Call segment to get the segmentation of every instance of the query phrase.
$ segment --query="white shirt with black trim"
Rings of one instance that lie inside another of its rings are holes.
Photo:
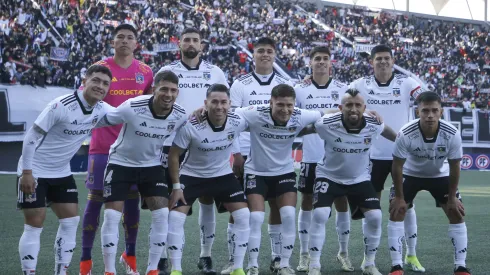
[[[309,83],[301,83],[295,86],[297,107],[309,110],[317,110],[322,111],[326,109],[338,108],[342,98],[349,86],[334,79],[330,79],[328,83],[324,86],[321,86],[313,80]],[[324,151],[318,149],[323,147],[323,140],[316,134],[311,134],[303,137],[303,145],[302,149],[303,153],[302,158],[302,162],[309,163],[318,163],[322,161],[324,156]]]
[[[92,130],[112,107],[106,103],[101,101],[91,108],[88,105],[84,99],[81,91],[59,97],[50,102],[47,106],[33,123],[47,133],[37,146],[32,163],[33,176],[43,178],[59,178],[66,177],[71,175],[70,161],[82,144],[91,133]],[[23,167],[21,157],[18,164],[18,175],[22,174]]]
[[[410,98],[415,98],[423,91],[418,83],[412,78],[402,74],[394,73],[387,83],[380,83],[373,75],[358,79],[350,84],[350,88],[354,88],[358,90],[364,98],[366,103],[367,109],[373,110],[379,113],[386,124],[390,126],[395,131],[399,131],[400,128],[410,120]],[[378,160],[392,160],[392,155],[394,144],[390,141],[386,139],[378,139],[373,145],[371,152],[371,158]]]
[[[221,127],[216,127],[211,123],[206,115],[200,124],[195,118],[185,124],[177,133],[173,141],[174,145],[184,149],[188,149],[187,155],[181,167],[180,174],[194,177],[205,178],[217,177],[233,173],[230,164],[230,160],[233,142],[238,138],[240,133],[248,127],[247,122],[241,117],[235,113],[229,112],[225,124]]]
[[[381,124],[374,118],[365,113],[363,116],[363,122],[361,129],[353,130],[348,130],[342,119],[343,115],[339,111],[338,113],[325,115],[315,123],[316,130],[319,135],[324,141],[324,161],[316,166],[316,178],[326,178],[339,184],[348,185],[357,184],[364,181],[371,180],[369,168],[370,159],[369,154],[371,148],[376,139],[378,139],[384,129],[384,123]]]
[[[274,176],[283,175],[294,171],[292,153],[292,147],[295,138],[306,125],[314,123],[322,114],[318,111],[313,111],[295,108],[288,123],[283,126],[277,124],[272,117],[270,105],[257,105],[236,109],[235,112],[246,120],[249,126],[250,136],[250,153],[245,163],[244,169],[246,174],[251,174],[263,176]]]
[[[272,89],[279,84],[287,84],[293,87],[293,83],[285,77],[277,73],[273,72],[268,78],[258,75],[254,71],[235,80],[230,89],[231,105],[236,108],[254,105],[269,104]],[[250,151],[250,134],[247,132],[243,132],[240,136],[240,151],[243,156],[248,156]]]
[[[420,120],[416,119],[408,123],[402,127],[397,136],[395,143],[395,148],[393,154],[396,158],[406,159],[403,169],[403,174],[409,176],[425,178],[436,178],[449,176],[449,163],[445,160],[460,160],[462,157],[462,141],[460,133],[452,124],[442,120],[439,121],[439,126],[435,137],[431,139],[426,138],[420,128]]]
[[[109,157],[109,163],[115,164],[128,167],[148,167],[161,165],[162,149],[166,139],[184,124],[188,116],[184,108],[178,104],[174,104],[170,113],[165,116],[157,116],[153,108],[153,95],[144,95],[129,99],[105,116],[104,121],[110,125],[124,124],[114,144],[110,146]]]

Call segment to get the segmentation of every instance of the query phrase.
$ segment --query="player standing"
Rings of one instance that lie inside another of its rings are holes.
[[[296,103],[299,108],[308,109],[321,110],[333,108],[337,108],[348,86],[330,77],[331,64],[330,57],[330,50],[326,47],[319,46],[312,49],[310,53],[310,66],[312,70],[312,76],[311,81],[299,84],[294,88],[297,94]],[[323,147],[323,140],[316,134],[312,134],[303,136],[303,155],[298,186],[298,191],[302,193],[301,200],[301,207],[298,218],[298,231],[300,243],[300,258],[297,270],[303,272],[308,271],[309,263],[308,242],[313,206],[312,200],[313,196],[313,189],[315,178],[315,172],[317,164],[322,162],[324,155],[324,151],[317,149]],[[348,257],[347,249],[348,239],[350,231],[350,216],[348,210],[348,205],[346,197],[339,197],[334,202],[336,209],[336,226],[340,248],[337,257],[344,271],[353,271],[354,269]]]
[[[265,37],[261,37],[254,45],[254,51],[253,55],[255,67],[254,71],[234,81],[230,89],[232,108],[245,107],[252,105],[264,104],[268,104],[271,98],[271,92],[274,87],[280,84],[294,85],[288,79],[273,71],[273,65],[276,53],[276,48],[275,43],[272,39]],[[281,250],[281,223],[280,214],[274,197],[266,198],[269,201],[270,211],[268,230],[270,238],[272,255],[270,270],[276,270],[279,266]],[[245,132],[240,135],[240,152],[242,157],[237,157],[234,162],[234,170],[236,171],[241,183],[243,183],[243,175],[239,171],[243,171],[243,162],[249,156],[250,148],[250,133]],[[229,256],[229,263],[225,267],[221,274],[228,274],[232,271],[233,263],[231,240],[233,234],[233,220],[231,216],[227,231]]]
[[[95,63],[105,66],[111,70],[113,77],[108,95],[104,100],[115,108],[128,99],[151,92],[151,85],[153,81],[153,74],[150,67],[135,59],[133,53],[137,45],[137,32],[133,26],[128,24],[121,24],[114,31],[113,45],[115,52],[114,56]],[[80,275],[89,275],[92,268],[92,259],[91,254],[96,232],[99,225],[100,212],[103,202],[103,174],[107,164],[109,149],[116,139],[121,129],[120,125],[116,126],[100,128],[93,131],[90,144],[86,185],[89,190],[88,199],[83,218],[82,233],[82,252],[80,264]],[[126,251],[121,255],[121,261],[125,266],[127,274],[133,274],[137,269],[135,249],[139,220],[139,194],[135,185],[124,204],[124,214],[123,223],[125,230]]]
[[[369,163],[369,152],[373,141],[381,135],[390,140],[395,141],[396,134],[391,128],[379,122],[374,118],[365,114],[366,106],[362,97],[356,90],[349,89],[343,97],[340,108],[340,113],[326,115],[315,123],[315,130],[324,141],[325,152],[323,162],[317,165],[313,199],[314,208],[310,233],[309,249],[311,258],[308,275],[321,275],[320,255],[325,241],[325,227],[331,212],[331,205],[336,198],[347,196],[351,204],[351,212],[361,211],[364,215],[363,231],[365,247],[364,253],[365,261],[361,267],[364,275],[381,275],[375,265],[376,252],[380,242],[382,217],[380,206],[380,202],[370,181],[370,176],[368,171]]]
[[[459,131],[451,124],[441,119],[443,110],[440,97],[432,92],[424,92],[417,97],[418,108],[417,112],[420,118],[412,121],[403,126],[397,136],[395,144],[392,175],[394,186],[394,193],[390,198],[390,220],[388,224],[388,242],[392,263],[391,275],[403,275],[402,248],[402,240],[404,236],[404,225],[403,221],[407,206],[412,207],[412,203],[418,192],[424,190],[429,191],[442,208],[450,221],[448,234],[454,247],[454,275],[470,275],[470,271],[466,267],[467,243],[467,228],[463,218],[465,214],[462,202],[458,200],[457,191],[460,175],[460,161],[462,157],[462,143]]]
[[[86,77],[83,81],[84,90],[56,98],[45,108],[25,135],[21,156],[18,167],[18,205],[23,211],[25,219],[24,231],[19,242],[19,252],[23,274],[35,275],[40,245],[40,237],[46,215],[46,202],[48,202],[59,220],[59,226],[54,247],[55,251],[55,274],[65,275],[70,263],[76,244],[76,234],[79,221],[78,210],[78,193],[76,184],[71,172],[70,161],[97,123],[111,107],[101,101],[109,91],[112,75],[108,68],[98,65],[93,65],[86,71]]]
[[[418,96],[422,91],[418,83],[413,79],[405,75],[393,73],[394,58],[391,48],[385,45],[376,45],[371,52],[371,61],[374,71],[374,75],[361,78],[351,83],[350,87],[359,91],[366,101],[367,108],[378,112],[385,120],[386,124],[391,126],[396,132],[410,120],[410,99]],[[388,176],[391,172],[394,144],[384,139],[374,141],[371,153],[371,181],[377,193],[379,199],[381,199],[381,193],[384,188],[384,184]],[[417,226],[415,209],[411,208],[407,213],[404,221],[406,234],[407,254],[404,262],[414,271],[419,272],[424,272],[425,268],[419,262],[416,255],[417,231]],[[361,218],[353,216],[354,219]]]
[[[195,119],[183,126],[174,139],[169,155],[169,168],[173,184],[173,189],[170,206],[177,205],[169,214],[169,232],[168,243],[172,265],[172,275],[182,275],[181,263],[184,240],[184,226],[186,215],[194,200],[203,195],[215,198],[221,202],[234,218],[235,222],[235,233],[232,237],[235,265],[231,275],[244,275],[243,262],[247,247],[250,230],[249,224],[250,214],[243,190],[239,184],[229,164],[229,159],[232,152],[233,141],[238,138],[240,132],[248,127],[246,121],[239,116],[228,111],[230,107],[230,97],[227,85],[214,84],[208,90],[205,102],[206,114],[201,123]],[[180,181],[179,178],[179,157],[186,150],[190,151],[180,171]]]
[[[200,31],[194,28],[187,28],[182,33],[179,46],[181,51],[182,59],[171,63],[170,65],[164,67],[159,71],[170,70],[177,74],[179,78],[179,95],[176,102],[185,108],[189,112],[200,108],[206,98],[206,90],[213,84],[222,84],[228,87],[226,77],[221,69],[200,58],[202,48]],[[201,197],[199,200],[200,211],[199,212],[199,220],[201,244],[201,249],[200,258],[198,264],[199,269],[205,274],[215,274],[213,267],[211,256],[212,246],[214,242],[216,222],[215,212],[213,204],[213,198],[207,197]],[[160,274],[167,274],[167,268],[168,264],[165,250],[159,265]],[[167,169],[167,154],[173,139],[173,136],[167,140],[167,147],[164,147],[163,165]],[[168,182],[170,182],[168,175],[167,177]]]

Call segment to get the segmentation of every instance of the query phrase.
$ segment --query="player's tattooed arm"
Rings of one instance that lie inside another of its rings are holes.
[[[303,128],[298,135],[298,137],[299,137],[310,134],[316,133],[316,131],[315,124],[313,123],[311,124],[310,124]]]
[[[389,140],[394,142],[396,138],[397,134],[392,128],[385,124],[383,132],[380,134],[384,137]]]

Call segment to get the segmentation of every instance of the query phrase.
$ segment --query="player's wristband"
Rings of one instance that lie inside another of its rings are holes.
[[[173,185],[173,189],[176,190],[177,189],[181,189],[181,187],[180,183],[174,183]]]

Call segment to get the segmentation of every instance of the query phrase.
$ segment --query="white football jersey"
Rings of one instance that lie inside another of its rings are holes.
[[[241,77],[235,80],[230,89],[231,105],[236,108],[254,105],[269,104],[272,89],[279,84],[287,84],[293,87],[293,84],[285,77],[277,73],[273,72],[269,78],[265,79],[253,72]],[[250,134],[247,132],[243,132],[240,136],[240,151],[243,156],[248,156],[250,151]]]
[[[395,143],[394,156],[402,159],[406,159],[403,169],[403,174],[409,176],[425,178],[433,178],[449,176],[449,163],[445,160],[458,160],[462,158],[462,143],[460,133],[453,125],[443,120],[439,120],[439,127],[435,138],[429,140],[425,138],[420,128],[419,118],[408,123],[402,127],[397,136]]]
[[[59,178],[66,177],[71,175],[70,161],[77,151],[96,125],[112,107],[106,103],[101,101],[96,104],[90,111],[81,101],[82,91],[71,94],[62,96],[52,100],[33,123],[47,133],[43,138],[37,147],[32,163],[32,168],[34,177],[47,178]],[[18,165],[18,173],[22,174],[22,156]]]
[[[229,112],[225,125],[219,128],[213,126],[206,115],[200,124],[194,119],[184,125],[177,133],[173,143],[177,146],[184,149],[188,149],[188,153],[181,167],[180,174],[185,175],[202,178],[209,178],[221,176],[233,173],[230,164],[230,160],[233,142],[238,138],[240,133],[248,127],[246,121],[235,113]]]
[[[370,76],[358,79],[350,84],[350,88],[354,88],[358,90],[364,98],[368,109],[373,110],[379,113],[386,124],[390,126],[395,131],[399,131],[400,128],[410,120],[410,101],[411,97],[416,98],[422,91],[419,84],[412,78],[402,74],[393,74],[391,79],[387,83],[383,84],[376,80],[374,76]],[[386,139],[379,139],[373,145],[371,152],[371,158],[381,160],[391,160],[394,144],[390,141]]]
[[[274,176],[286,174],[294,171],[292,153],[292,147],[295,138],[306,125],[313,123],[322,116],[319,111],[313,111],[295,108],[290,119],[285,126],[278,126],[272,118],[270,105],[266,105],[257,105],[236,109],[235,112],[246,120],[249,126],[250,136],[250,153],[245,163],[245,173],[264,176]]]
[[[330,79],[328,83],[324,86],[320,86],[313,79],[310,84],[305,83],[301,83],[295,86],[297,107],[309,110],[317,110],[321,111],[328,109],[338,108],[342,98],[349,86],[334,79]],[[303,145],[302,150],[303,152],[302,161],[306,163],[316,163],[321,162],[324,156],[324,151],[318,149],[323,147],[323,142],[317,133],[303,136]]]
[[[342,120],[343,115],[339,111],[338,113],[325,115],[315,123],[315,127],[318,134],[324,141],[324,151],[325,155],[322,163],[318,164],[316,170],[316,178],[326,178],[339,184],[350,185],[370,180],[369,162],[370,163],[369,151],[375,140],[380,136],[384,129],[384,124],[381,124],[374,118],[365,113],[362,128],[356,131],[347,130]]]
[[[115,142],[111,145],[109,153],[109,163],[115,164],[128,167],[148,167],[161,165],[162,151],[165,141],[171,134],[184,124],[187,119],[187,114],[183,107],[175,103],[170,113],[166,117],[156,115],[152,107],[153,95],[144,95],[129,99],[112,111],[108,113],[104,119],[107,124],[114,125],[123,123],[123,126]]]

